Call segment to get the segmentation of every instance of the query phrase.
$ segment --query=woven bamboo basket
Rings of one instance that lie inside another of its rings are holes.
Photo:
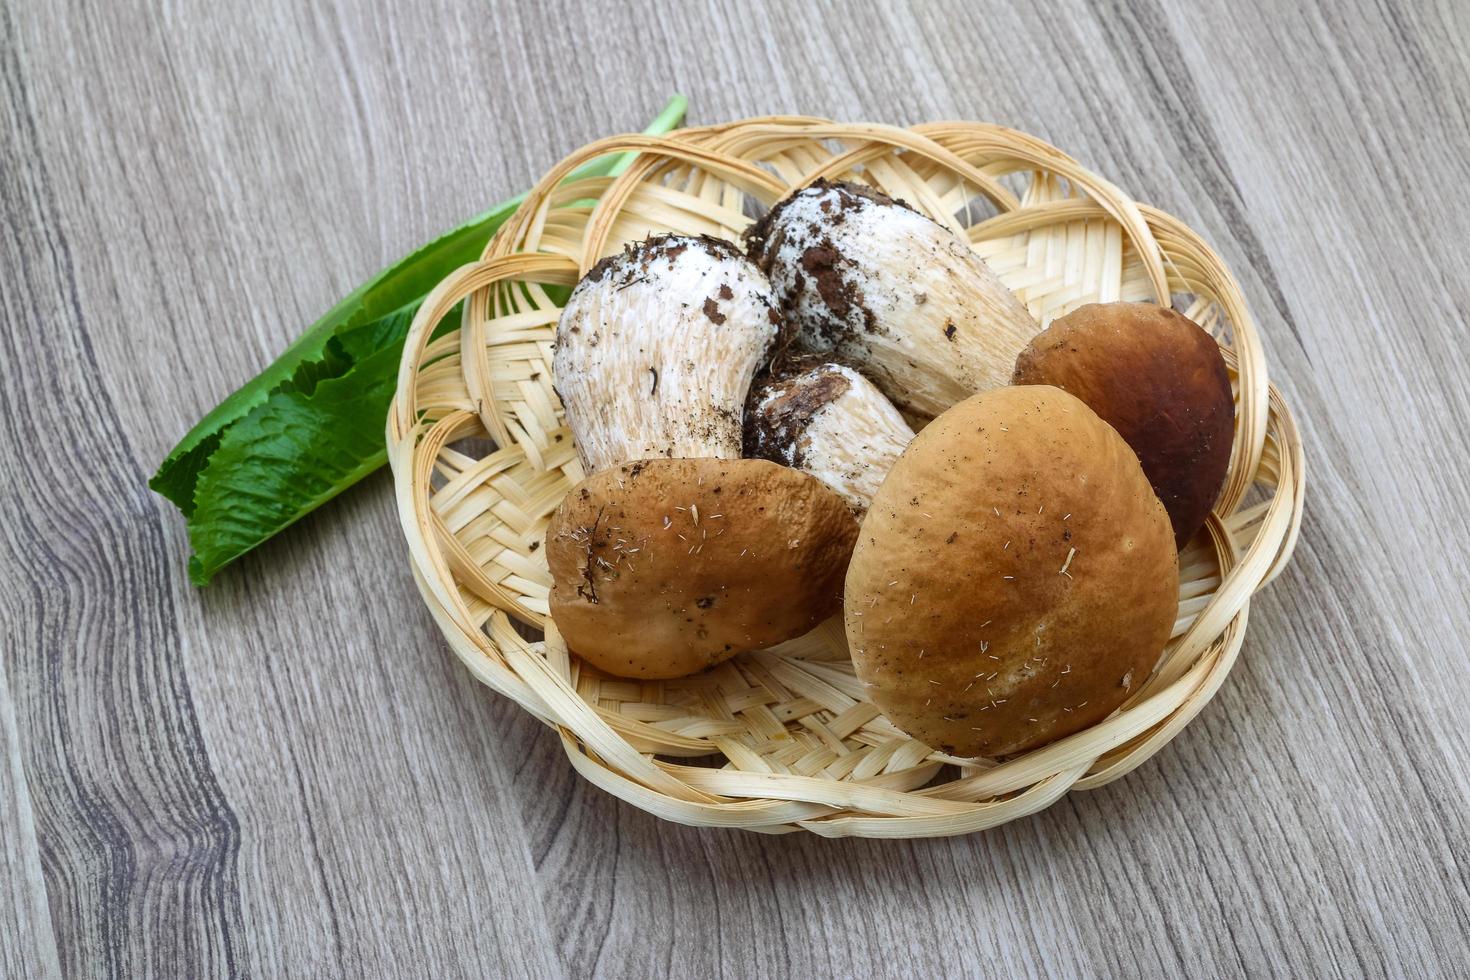
[[[1291,414],[1269,380],[1258,332],[1232,273],[1202,239],[1179,220],[1144,205],[1038,138],[994,125],[948,121],[905,128],[772,116],[681,131],[666,137],[618,136],[583,147],[549,170],[475,263],[451,273],[422,305],[407,341],[386,431],[397,502],[418,588],[450,646],[477,678],[555,729],[575,770],[608,792],[672,822],[778,833],[802,829],[827,836],[926,837],[976,832],[1045,808],[1070,789],[1096,788],[1122,776],[1160,750],[1210,701],[1242,649],[1252,595],[1281,571],[1294,548],[1303,509],[1303,452]],[[552,384],[552,349],[560,299],[597,260],[633,240],[668,231],[733,239],[770,204],[817,177],[857,179],[905,201],[959,232],[1044,323],[1088,301],[1135,300],[1172,304],[1216,335],[1237,390],[1236,430],[1228,477],[1215,512],[1180,557],[1180,603],[1173,637],[1151,678],[1111,717],[1089,729],[1018,757],[1001,760],[951,758],[902,734],[867,701],[849,659],[840,616],[798,639],[672,682],[636,682],[603,675],[568,652],[548,615],[549,576],[542,543],[551,513],[583,475]],[[567,179],[580,165],[609,153],[639,154],[618,178]]]

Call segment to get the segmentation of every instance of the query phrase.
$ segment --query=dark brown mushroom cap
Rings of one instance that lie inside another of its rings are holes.
[[[615,675],[644,679],[672,678],[696,672],[744,651],[777,644],[805,633],[840,609],[842,585],[858,526],[842,498],[809,475],[764,460],[654,459],[622,465],[590,476],[570,492],[554,515],[545,540],[554,581],[550,611],[569,648],[597,667]]]
[[[1168,511],[1178,547],[1182,548],[1201,526],[1219,494],[1228,471],[1234,431],[1234,403],[1227,369],[1214,338],[1192,321],[1170,308],[1144,303],[1088,304],[1056,320],[1019,355],[1013,377],[1014,384],[1052,384],[1078,397],[1118,431],[1137,454],[1148,479]]]
[[[1171,633],[1178,609],[1178,565],[1168,518],[1126,442],[1082,402],[1055,387],[1031,386],[996,389],[970,398],[944,413],[918,434],[884,480],[863,523],[846,582],[846,629],[856,669],[874,702],[904,731],[930,746],[963,756],[1011,754],[1049,742],[1101,721],[1147,678]]]

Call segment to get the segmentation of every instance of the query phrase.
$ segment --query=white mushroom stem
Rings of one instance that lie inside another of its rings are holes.
[[[664,236],[633,244],[596,265],[575,288],[559,320],[553,364],[555,385],[585,469],[595,473],[627,461],[657,457],[741,457],[741,412],[752,378],[775,340],[780,319],[766,277],[729,242],[707,237]]]
[[[784,464],[811,474],[839,493],[859,515],[865,512],[887,473],[914,435],[898,411],[872,383],[852,368],[834,363],[822,363],[759,384],[751,393],[745,417],[746,454]]]
[[[818,182],[783,200],[749,232],[750,253],[768,276],[787,320],[797,331],[798,345],[816,352],[832,352],[859,365],[896,405],[930,418],[975,392],[1007,385],[1017,355],[1041,328],[1025,307],[963,239],[935,221],[863,184]]]

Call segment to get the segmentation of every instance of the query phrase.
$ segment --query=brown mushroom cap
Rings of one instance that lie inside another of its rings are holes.
[[[782,642],[807,632],[840,608],[843,578],[858,527],[843,499],[812,476],[763,460],[655,459],[630,463],[595,474],[573,488],[554,515],[547,533],[548,559],[555,583],[549,600],[552,617],[572,650],[607,673],[644,680],[678,677],[712,666],[738,653]]]
[[[1178,602],[1178,564],[1167,514],[1142,473],[1137,457],[1119,435],[1081,401],[1055,387],[1002,388],[971,397],[940,416],[918,434],[882,483],[862,527],[846,580],[846,627],[856,669],[877,706],[901,729],[928,745],[963,756],[998,756],[1029,749],[1090,726],[1106,717],[1149,675],[1173,629]]]
[[[1167,509],[1180,548],[1198,531],[1218,496],[1228,471],[1234,428],[1234,405],[1228,372],[1215,340],[1197,324],[1171,309],[1150,303],[1087,304],[1051,323],[1018,357],[1013,377],[1015,384],[1050,384],[1076,395],[1122,435],[1138,456],[1147,477]]]

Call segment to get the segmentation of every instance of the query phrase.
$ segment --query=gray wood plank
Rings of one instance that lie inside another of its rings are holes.
[[[163,588],[176,575],[177,559],[165,545],[161,511],[140,486],[146,476],[118,422],[117,409],[105,389],[90,332],[95,322],[79,300],[78,271],[86,261],[76,225],[66,225],[57,203],[75,174],[58,174],[44,145],[30,67],[15,44],[0,45],[0,135],[8,162],[0,186],[7,228],[0,240],[0,304],[6,311],[4,386],[8,406],[0,432],[7,458],[25,463],[6,467],[3,585],[0,612],[7,626],[6,663],[21,768],[29,793],[59,964],[68,975],[186,973],[201,964],[232,971],[240,935],[233,853],[238,840],[234,818],[209,767],[179,656],[179,622]],[[0,11],[8,38],[16,35],[9,8]]]
[[[50,917],[29,789],[23,769],[20,744],[5,666],[0,661],[0,827],[5,831],[0,836],[0,976],[52,977],[61,975]]]
[[[21,644],[38,662],[23,660],[22,739],[31,756],[88,734],[88,715],[166,693],[209,752],[185,784],[228,799],[228,823],[175,842],[178,807],[152,780],[155,756],[177,750],[177,725],[122,719],[76,760],[30,761],[39,810],[58,809],[55,822],[89,820],[88,803],[61,795],[71,767],[108,767],[92,779],[141,813],[142,828],[122,827],[94,862],[131,860],[142,845],[177,852],[192,844],[225,861],[217,881],[228,916],[187,894],[181,870],[148,868],[147,891],[126,874],[115,901],[86,892],[104,873],[70,866],[89,858],[88,841],[43,824],[54,917],[67,973],[176,974],[549,976],[560,972],[542,915],[507,914],[502,902],[536,892],[519,822],[505,811],[494,753],[463,750],[464,734],[483,727],[488,697],[434,645],[398,657],[406,622],[422,637],[431,633],[397,549],[385,474],[340,504],[329,531],[308,523],[204,594],[182,581],[186,543],[172,511],[142,485],[151,464],[198,413],[285,345],[304,322],[374,268],[484,204],[471,159],[438,179],[461,190],[441,204],[437,188],[415,188],[419,148],[401,141],[413,120],[354,116],[354,106],[399,106],[394,42],[370,17],[348,26],[339,12],[264,8],[244,18],[205,8],[172,11],[179,21],[113,7],[84,11],[46,7],[21,11],[29,99],[38,119],[26,156],[67,165],[37,226],[74,250],[66,280],[46,282],[18,256],[5,267],[26,272],[7,301],[20,310],[24,293],[72,301],[62,309],[42,307],[12,337],[52,334],[58,344],[89,345],[93,360],[27,365],[35,374],[7,374],[7,390],[45,391],[47,371],[88,388],[57,404],[102,400],[116,426],[92,437],[110,445],[114,485],[95,486],[63,467],[85,465],[71,452],[42,460],[18,503],[28,517],[88,522],[65,539],[77,580],[50,583],[15,619],[37,625]],[[36,674],[80,637],[89,641],[74,654],[136,652],[104,677],[82,662],[47,685]],[[40,595],[52,593],[91,604],[43,634]],[[168,614],[167,627],[122,643],[136,607]],[[433,216],[346,201],[354,181],[362,201],[436,202]],[[135,574],[138,594],[107,597],[114,566]],[[372,46],[377,75],[351,79],[359,49]],[[65,412],[57,423],[98,427],[92,413]],[[190,941],[193,930],[223,935],[222,949]],[[59,697],[76,713],[43,728]],[[438,42],[420,35],[414,61],[432,56]],[[19,543],[35,549],[54,531],[44,526]],[[338,139],[314,155],[309,141],[327,131]],[[95,567],[81,558],[104,547],[112,559]],[[43,437],[71,446],[77,433],[62,429]],[[456,110],[447,106],[439,133],[450,134]],[[160,908],[152,889],[181,894]],[[183,361],[183,376],[156,367]],[[139,346],[164,354],[151,366]],[[351,85],[378,85],[365,99]],[[261,103],[284,89],[296,98]]]
[[[854,3],[826,17],[799,3],[496,5],[215,5],[192,0],[151,10],[14,4],[0,14],[0,296],[6,449],[27,466],[5,468],[4,662],[0,666],[0,819],[11,909],[0,915],[0,972],[312,975],[1451,975],[1470,953],[1470,745],[1465,736],[1467,610],[1454,535],[1470,502],[1465,283],[1456,260],[1470,232],[1463,147],[1470,144],[1470,11],[1462,4],[1083,4]],[[566,150],[611,130],[636,128],[675,89],[691,95],[695,122],[781,110],[904,123],[942,117],[991,119],[1036,132],[1203,231],[1239,274],[1308,438],[1311,499],[1297,562],[1255,605],[1243,661],[1214,703],[1172,746],[1126,780],[985,835],[949,841],[865,842],[698,831],[662,823],[578,780],[550,732],[475,684],[442,647],[407,574],[384,475],[372,479],[197,593],[182,580],[183,528],[141,481],[176,436],[346,290],[421,240],[525,186]]]

